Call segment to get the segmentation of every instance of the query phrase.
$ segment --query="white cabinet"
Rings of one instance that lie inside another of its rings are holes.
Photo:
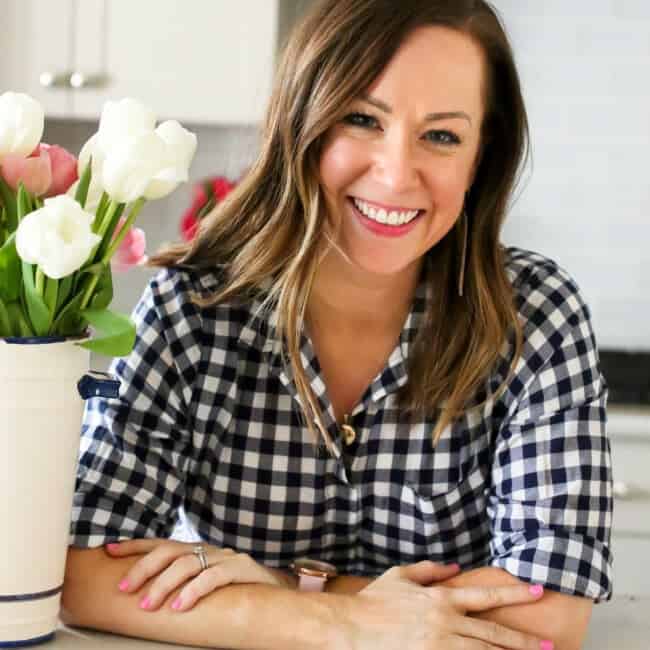
[[[174,0],[1,0],[4,28],[3,58],[0,62],[0,90],[14,89],[29,93],[42,103],[48,116],[97,120],[105,100],[132,96],[150,105],[161,119],[173,117],[181,122],[211,124],[252,124],[260,121],[271,90],[283,2],[278,0],[192,0],[188,3]],[[55,84],[59,75],[69,79],[77,86]],[[55,82],[49,87],[42,85],[48,72]]]
[[[54,0],[50,2],[43,0],[0,0],[3,29],[2,34],[2,55],[0,59],[0,93],[9,90],[24,92],[39,100],[49,116],[60,117],[70,115],[72,110],[71,102],[72,98],[64,78],[74,67],[73,14],[73,3],[69,0]],[[50,86],[41,84],[48,82],[48,75]]]
[[[614,560],[614,595],[650,596],[650,569],[647,561],[650,556],[650,408],[609,407],[609,429],[612,452],[614,487],[614,512],[612,536],[612,549]]]

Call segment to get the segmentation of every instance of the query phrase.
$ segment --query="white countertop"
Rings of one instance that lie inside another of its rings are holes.
[[[602,603],[594,606],[588,637],[582,650],[650,650],[650,597],[619,596],[606,603]],[[184,646],[155,642],[61,626],[54,641],[43,646],[44,650],[104,650],[108,649],[121,650],[191,650],[189,646]]]
[[[638,405],[625,405],[616,404],[607,406],[608,428],[608,433],[612,436],[638,437],[646,440],[650,440],[650,406]]]

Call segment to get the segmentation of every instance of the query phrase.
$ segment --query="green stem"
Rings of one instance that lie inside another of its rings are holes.
[[[119,233],[100,261],[100,263],[104,264],[108,263],[133,224],[136,218],[146,201],[144,198],[140,197],[133,205],[133,207],[126,221],[122,227]],[[99,274],[93,274],[83,296],[80,307],[81,310],[85,309],[89,303],[95,288],[99,279]],[[107,212],[113,212],[113,200]],[[105,218],[104,222],[108,222],[108,218]]]
[[[126,221],[120,231],[118,235],[107,250],[102,259],[102,263],[109,261],[113,254],[119,247],[122,241],[130,229],[143,206],[146,201],[142,196],[136,200]]]
[[[38,294],[42,297],[44,294],[45,277],[40,267],[37,266],[36,270],[35,283],[35,287]]]

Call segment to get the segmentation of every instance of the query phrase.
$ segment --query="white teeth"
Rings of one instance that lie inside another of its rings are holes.
[[[354,204],[363,214],[371,219],[383,224],[396,225],[401,225],[410,222],[419,214],[419,210],[405,211],[392,211],[388,212],[384,209],[376,209],[365,202],[353,197]]]

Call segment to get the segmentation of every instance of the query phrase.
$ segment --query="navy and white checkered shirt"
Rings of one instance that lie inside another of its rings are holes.
[[[431,443],[435,418],[406,423],[396,408],[396,392],[407,380],[407,356],[425,307],[425,290],[421,284],[395,349],[350,416],[357,436],[347,444],[338,429],[310,339],[303,335],[302,360],[336,446],[336,454],[320,453],[300,415],[294,383],[282,364],[273,336],[273,314],[254,314],[262,300],[200,308],[190,301],[189,290],[204,292],[217,287],[217,274],[164,269],[153,277],[136,308],[137,338],[133,353],[112,363],[110,371],[122,381],[118,398],[91,397],[84,414],[70,544],[79,547],[95,547],[117,539],[178,537],[183,522],[198,540],[246,553],[267,566],[286,568],[299,555],[333,562],[342,574],[377,576],[392,566],[428,559],[443,563],[459,562],[463,570],[492,565],[520,578],[564,593],[609,601],[612,593],[612,554],[610,548],[612,485],[610,446],[606,433],[607,386],[601,375],[589,311],[570,276],[549,259],[522,249],[508,248],[506,269],[513,285],[524,330],[524,350],[505,392],[447,427],[435,448]],[[514,349],[509,341],[477,402],[492,394],[506,376]]]

